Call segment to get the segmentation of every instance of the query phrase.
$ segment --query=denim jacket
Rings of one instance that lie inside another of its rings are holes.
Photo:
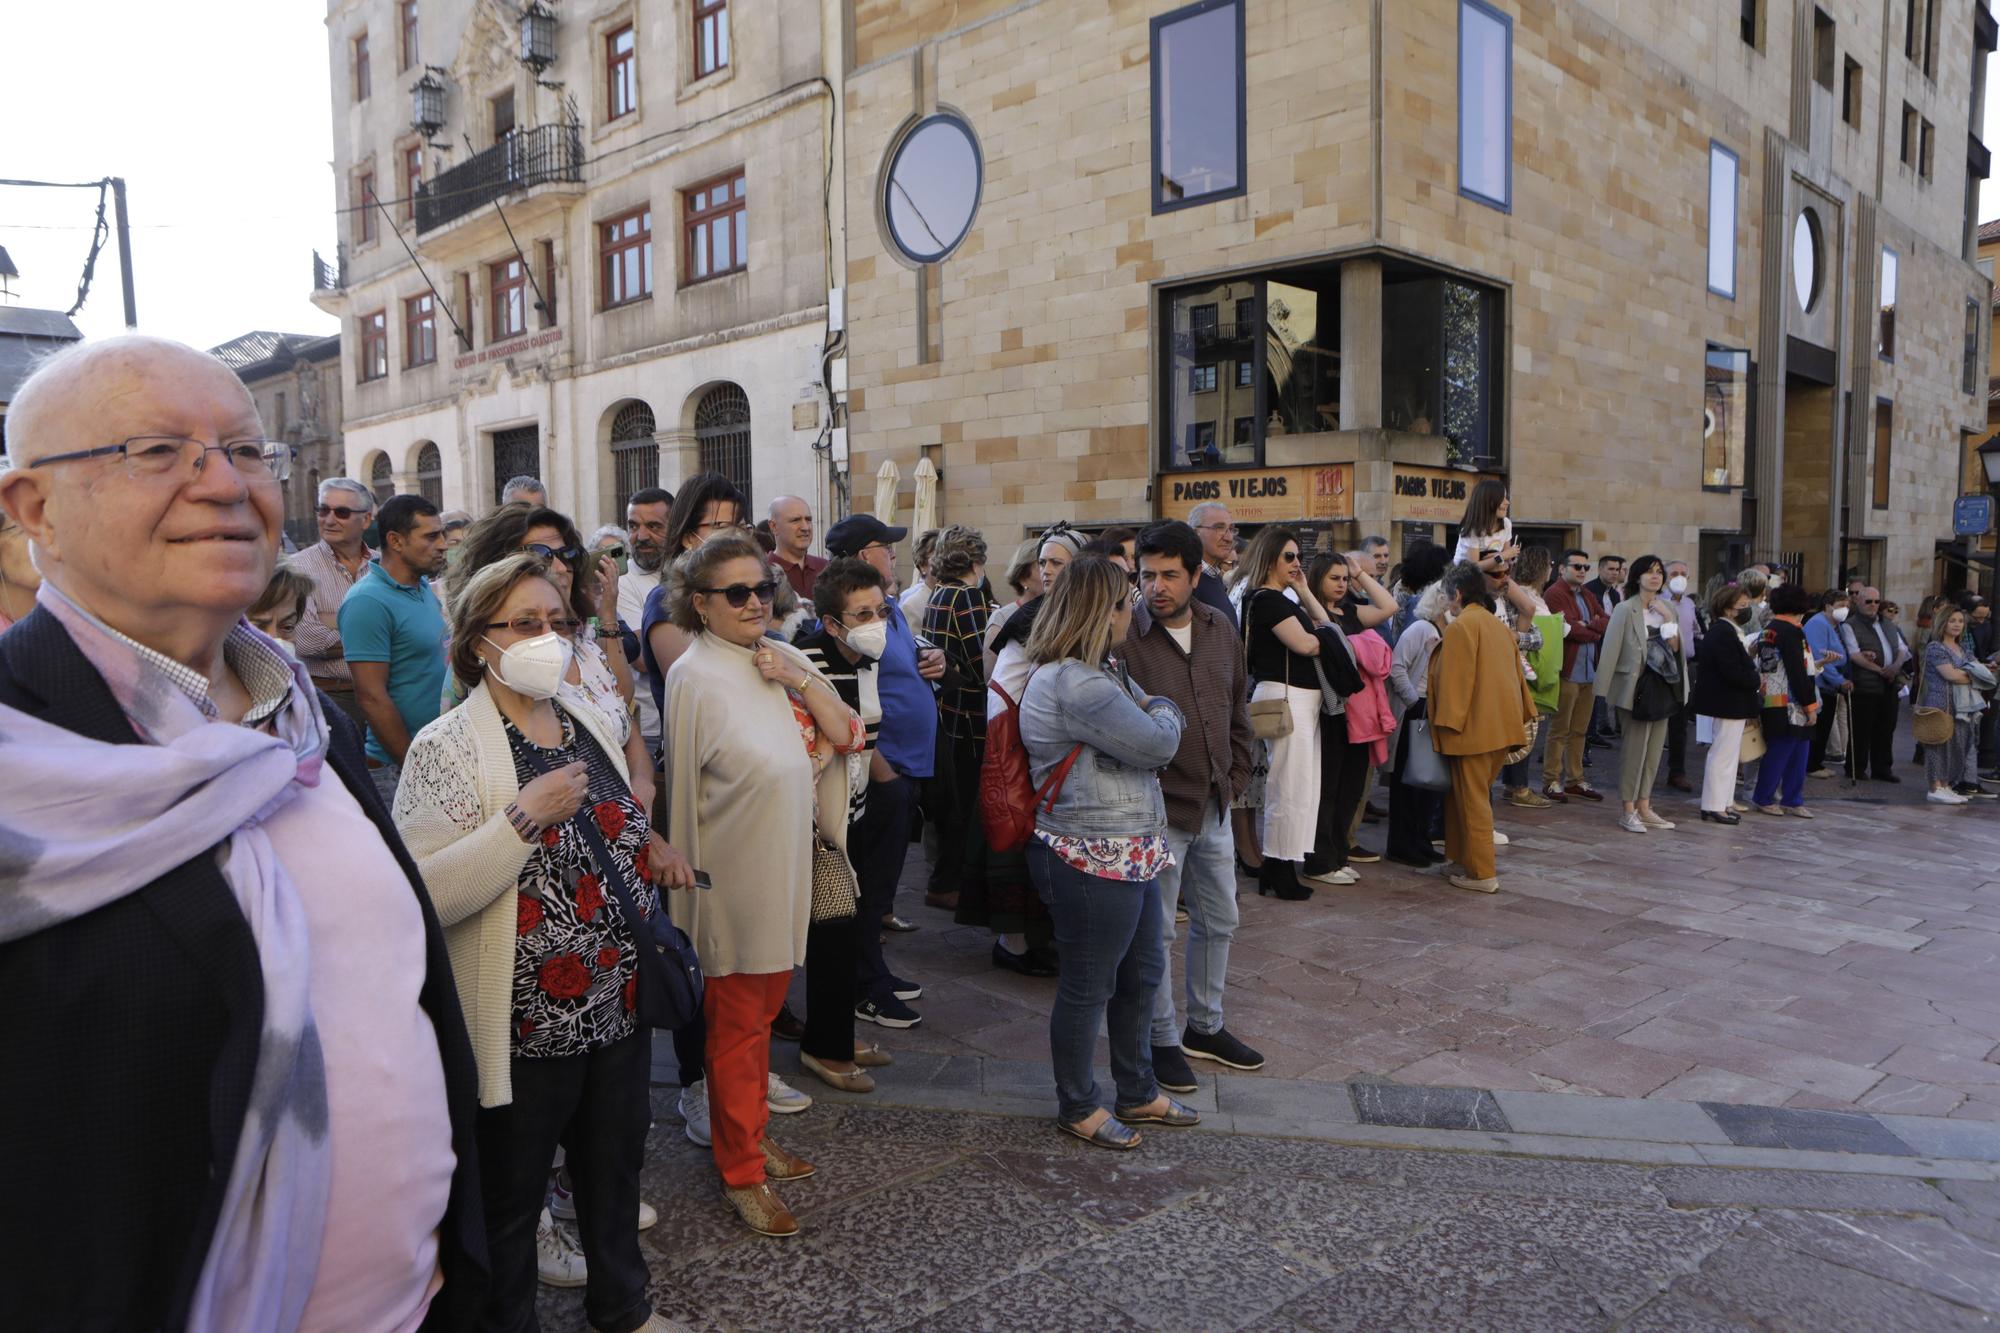
[[[1136,689],[1129,690],[1107,671],[1071,658],[1035,669],[1020,702],[1020,731],[1029,757],[1031,777],[1038,789],[1075,746],[1083,746],[1052,809],[1037,811],[1037,828],[1052,833],[1095,837],[1161,834],[1167,827],[1164,800],[1155,772],[1175,758],[1183,726],[1183,715],[1171,699],[1155,698],[1142,709]]]

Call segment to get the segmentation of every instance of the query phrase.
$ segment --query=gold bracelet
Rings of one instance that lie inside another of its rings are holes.
[[[809,686],[811,680],[810,673],[803,674],[800,681],[796,689],[803,694]]]

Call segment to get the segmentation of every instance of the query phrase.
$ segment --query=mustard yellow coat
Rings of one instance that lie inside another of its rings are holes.
[[[1444,755],[1474,755],[1516,749],[1525,742],[1527,725],[1537,712],[1521,667],[1515,635],[1490,612],[1478,606],[1467,607],[1445,630],[1429,666],[1428,713],[1436,750]]]

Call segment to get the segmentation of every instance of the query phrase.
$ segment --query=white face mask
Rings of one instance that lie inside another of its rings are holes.
[[[556,695],[569,667],[572,652],[569,642],[553,631],[523,640],[501,650],[501,661],[492,667],[499,680],[512,691],[531,699],[549,699]],[[488,645],[500,648],[488,637]]]
[[[1844,623],[1849,613],[1849,608],[1844,606],[1832,608],[1829,614],[1833,623],[1838,624]]]
[[[1668,590],[1677,597],[1685,594],[1688,586],[1688,579],[1684,576],[1675,576],[1668,581]]]
[[[845,628],[845,643],[852,650],[871,660],[879,661],[885,653],[889,626],[885,619]]]
[[[294,643],[287,639],[278,638],[273,641],[278,650],[294,662],[299,660]]]

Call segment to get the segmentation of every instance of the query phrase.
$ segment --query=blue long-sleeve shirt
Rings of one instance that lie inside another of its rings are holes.
[[[1847,658],[1839,628],[1822,612],[1814,615],[1805,622],[1804,630],[1808,645],[1815,657],[1827,653],[1838,654],[1837,660],[1827,663],[1820,668],[1820,679],[1823,686],[1837,689],[1847,681],[1843,669]]]

